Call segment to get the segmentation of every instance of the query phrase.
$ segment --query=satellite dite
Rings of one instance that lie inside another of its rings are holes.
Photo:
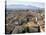
[[[36,33],[45,32],[45,9],[44,5],[45,7],[44,3],[40,2],[42,3],[38,2],[27,2],[21,1],[23,2],[12,0],[6,0],[5,3],[5,18],[6,16],[5,20],[6,24],[5,22],[5,34],[18,34],[31,33]]]

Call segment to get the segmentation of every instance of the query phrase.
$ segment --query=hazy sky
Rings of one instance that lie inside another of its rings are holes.
[[[7,0],[7,5],[9,5],[16,4],[14,5],[18,4],[22,5],[20,4],[29,5],[30,5],[42,8],[44,8],[44,3],[36,2],[31,2],[27,0]]]

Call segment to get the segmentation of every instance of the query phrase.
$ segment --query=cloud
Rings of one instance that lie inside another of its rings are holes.
[[[30,5],[42,8],[44,8],[44,3],[36,2],[32,2],[28,0],[7,0],[7,5],[18,4]]]

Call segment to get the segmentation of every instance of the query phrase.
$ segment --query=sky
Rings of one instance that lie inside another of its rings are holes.
[[[28,5],[36,6],[37,7],[44,8],[44,3],[38,2],[33,2],[26,0],[7,0],[7,6],[10,5],[14,5],[12,4],[17,5],[17,4],[22,5],[23,4],[27,6]]]

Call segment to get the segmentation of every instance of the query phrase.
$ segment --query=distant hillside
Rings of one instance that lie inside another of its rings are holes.
[[[30,5],[9,5],[5,8],[10,9],[25,9],[23,10],[28,9],[37,9],[41,7],[37,7]]]
[[[7,6],[6,7],[6,11],[10,13],[11,12],[30,12],[28,11],[37,12],[44,12],[44,8],[37,7],[30,5],[25,6],[27,5],[9,5]],[[40,11],[41,10],[43,11]]]

